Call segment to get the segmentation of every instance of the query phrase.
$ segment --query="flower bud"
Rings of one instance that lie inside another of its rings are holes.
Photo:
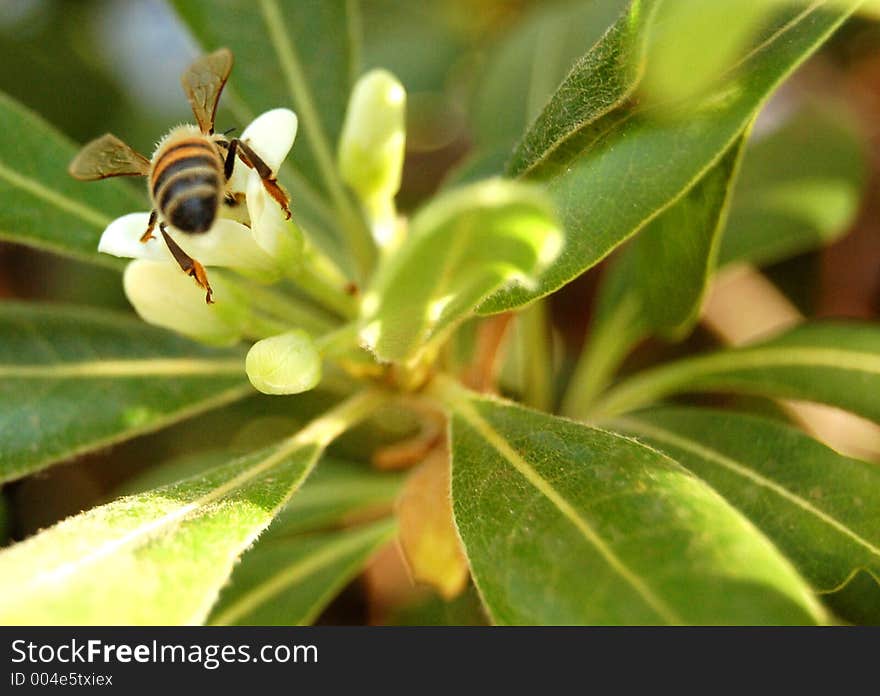
[[[273,395],[296,394],[313,389],[321,379],[322,370],[321,357],[312,339],[305,331],[298,329],[286,333],[258,341],[251,348],[246,357],[246,371],[251,384],[261,393]]]
[[[205,303],[205,291],[201,288],[177,266],[164,262],[138,259],[130,263],[125,270],[123,281],[125,294],[140,317],[149,323],[166,328],[206,343],[217,345],[228,345],[240,340],[248,319],[249,310],[240,297],[216,274],[209,274],[216,302],[210,305]]]
[[[352,91],[339,144],[338,165],[343,179],[358,195],[373,225],[377,240],[383,245],[393,236],[396,216],[392,199],[400,188],[405,146],[405,116],[406,94],[403,86],[390,72],[376,69],[361,77]]]

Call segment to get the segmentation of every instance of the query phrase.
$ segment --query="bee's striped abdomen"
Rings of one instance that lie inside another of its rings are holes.
[[[153,168],[150,184],[151,193],[155,204],[172,226],[185,232],[196,233],[207,231],[215,219],[222,189],[222,172],[216,148],[210,141],[198,136],[174,141],[160,153]]]

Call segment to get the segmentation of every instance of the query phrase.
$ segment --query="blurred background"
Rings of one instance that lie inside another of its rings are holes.
[[[422,3],[388,0],[363,1],[364,67],[381,66],[396,72],[408,90],[407,160],[400,208],[409,211],[449,179],[490,168],[505,156],[494,147],[506,135],[521,132],[574,60],[600,36],[623,4],[537,0],[434,0]],[[0,89],[36,111],[77,142],[111,130],[142,152],[152,152],[153,143],[175,123],[192,120],[178,77],[198,52],[194,43],[163,0],[0,0]],[[811,315],[877,319],[880,305],[880,25],[870,15],[853,18],[776,96],[755,128],[756,139],[772,131],[798,103],[818,104],[827,118],[843,127],[858,149],[855,160],[864,177],[857,213],[845,233],[828,248],[769,265],[765,270],[800,310]],[[0,518],[0,539],[20,539],[48,524],[108,498],[131,476],[151,463],[176,457],[185,438],[188,448],[246,445],[271,436],[273,419],[287,423],[288,413],[267,399],[264,423],[243,433],[222,427],[238,418],[235,406],[7,486],[2,492],[9,504],[5,522]],[[0,243],[0,293],[2,297],[72,302],[128,310],[116,273]],[[574,362],[589,322],[591,304],[602,268],[575,281],[552,299],[552,312],[561,362]],[[713,339],[699,329],[686,343],[674,346],[648,343],[630,358],[631,368],[710,343]],[[513,96],[537,54],[550,68],[544,89],[524,99]],[[350,589],[323,619],[358,622],[358,587]],[[484,110],[483,102],[498,103],[509,89],[511,111]],[[220,112],[218,130],[239,125]],[[217,442],[217,432],[227,433],[228,442]],[[497,92],[492,100],[480,99],[489,91]]]

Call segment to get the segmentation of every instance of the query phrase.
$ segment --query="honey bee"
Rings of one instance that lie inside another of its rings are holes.
[[[214,133],[214,120],[220,96],[232,69],[233,57],[229,49],[222,48],[195,61],[180,79],[198,125],[185,124],[172,129],[158,144],[150,160],[109,132],[85,145],[69,166],[69,173],[79,180],[90,181],[119,176],[146,176],[153,206],[147,228],[140,239],[144,244],[151,239],[157,222],[165,244],[183,271],[193,278],[206,292],[206,303],[213,303],[212,292],[204,266],[181,249],[168,232],[168,225],[185,234],[203,234],[210,230],[224,201],[231,206],[239,203],[227,186],[237,159],[258,173],[266,190],[279,204],[289,220],[289,198],[277,181],[270,167],[243,141]]]

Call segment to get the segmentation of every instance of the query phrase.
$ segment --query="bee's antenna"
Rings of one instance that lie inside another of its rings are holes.
[[[232,133],[238,129],[234,126],[226,130],[221,133],[222,135],[226,136]]]

